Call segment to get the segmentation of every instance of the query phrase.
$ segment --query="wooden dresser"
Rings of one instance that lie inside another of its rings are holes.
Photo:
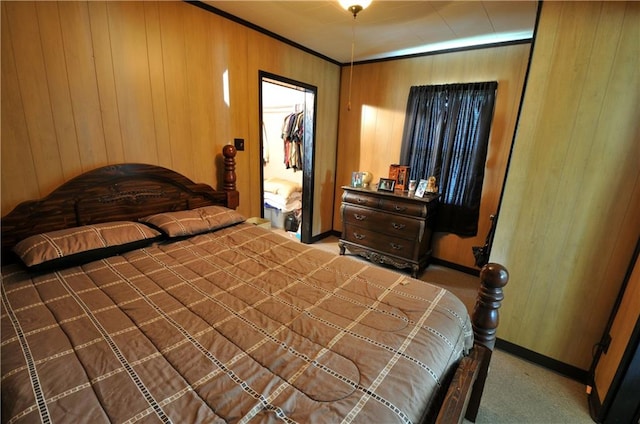
[[[342,221],[342,235],[339,241],[340,254],[344,256],[346,248],[353,253],[358,254],[374,262],[392,265],[398,268],[411,268],[413,277],[417,277],[419,271],[428,265],[431,255],[431,246],[432,232],[438,201],[439,194],[427,194],[422,198],[417,198],[405,191],[381,192],[368,189],[343,186],[344,193],[342,199],[341,213]]]

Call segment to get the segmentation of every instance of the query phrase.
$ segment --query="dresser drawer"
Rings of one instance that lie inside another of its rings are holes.
[[[392,198],[385,198],[380,200],[379,208],[383,210],[406,215],[425,218],[428,214],[428,209],[426,204],[407,201],[399,198]]]
[[[389,235],[403,238],[409,240],[415,240],[420,233],[424,224],[422,220],[407,217],[355,206],[351,205],[343,205],[342,216],[345,223],[355,225]]]
[[[386,253],[408,259],[413,259],[414,255],[414,250],[416,246],[415,242],[387,235],[351,224],[344,224],[344,230],[343,239],[350,242],[354,243]]]
[[[357,192],[352,192],[346,191],[343,196],[343,203],[348,203],[361,206],[365,206],[374,208],[378,207],[381,199],[375,196]]]

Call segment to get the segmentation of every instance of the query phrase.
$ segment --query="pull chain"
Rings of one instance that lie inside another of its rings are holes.
[[[355,23],[356,15],[354,14],[352,25],[352,37],[351,52],[350,71],[349,82],[348,101],[347,110],[351,112],[351,95],[352,87],[353,65],[354,58],[355,42]]]

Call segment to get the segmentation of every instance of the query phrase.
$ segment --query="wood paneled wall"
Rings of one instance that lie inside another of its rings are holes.
[[[586,370],[591,363],[593,347],[600,339],[640,234],[640,108],[640,2],[544,2],[521,116],[518,127],[491,259],[504,264],[510,271],[510,283],[506,288],[498,337],[547,356]]]
[[[2,153],[2,215],[21,201],[46,195],[51,189],[82,172],[103,165],[122,162],[143,162],[169,167],[197,181],[217,186],[222,178],[219,168],[221,148],[237,137],[246,139],[246,150],[237,154],[238,188],[241,194],[240,212],[248,216],[259,216],[261,210],[259,188],[260,168],[258,98],[258,71],[263,70],[318,87],[315,204],[329,204],[333,201],[340,67],[243,26],[189,4],[177,1],[137,2],[2,2],[1,42],[2,66]],[[332,229],[332,209],[318,209],[313,222],[314,235]]]
[[[387,177],[390,164],[399,162],[406,107],[410,86],[485,81],[499,81],[483,188],[478,236],[463,238],[454,235],[436,233],[433,245],[435,257],[457,264],[469,267],[475,266],[471,246],[483,245],[490,225],[489,216],[497,212],[515,127],[530,50],[530,43],[514,45],[357,65],[353,68],[353,85],[351,89],[351,110],[348,110],[349,88],[349,73],[346,68],[342,78],[340,113],[337,182],[334,210],[334,229],[341,232],[340,205],[342,190],[338,187],[350,184],[351,171],[368,171],[373,173],[373,181],[377,182],[380,177]]]

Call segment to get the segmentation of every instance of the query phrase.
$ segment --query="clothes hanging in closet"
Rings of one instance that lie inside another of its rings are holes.
[[[287,169],[302,170],[302,148],[304,129],[303,120],[304,122],[304,111],[287,115],[284,120],[282,130],[282,137],[284,144],[284,164]]]

